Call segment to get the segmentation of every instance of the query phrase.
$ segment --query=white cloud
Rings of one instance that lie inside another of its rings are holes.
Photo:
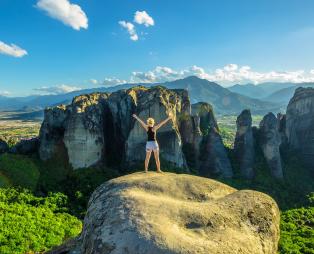
[[[121,26],[126,29],[130,36],[130,39],[134,41],[137,41],[138,40],[138,36],[136,32],[135,27],[132,23],[124,21],[119,21],[120,26]]]
[[[60,85],[49,87],[44,86],[39,88],[38,88],[33,89],[41,94],[46,95],[52,95],[63,94],[75,91],[81,90],[81,88],[73,86],[66,85],[62,84],[63,85]]]
[[[0,41],[0,54],[3,54],[19,58],[24,56],[28,54],[26,50],[23,49],[18,46],[13,44],[9,45],[4,43],[5,42]]]
[[[155,23],[152,17],[145,11],[136,11],[134,18],[134,22],[138,24],[142,24],[147,27],[152,26],[154,26]]]
[[[87,29],[88,27],[88,19],[85,13],[81,8],[79,5],[73,4],[68,1],[70,0],[38,0],[37,4],[36,5],[39,9],[43,10],[51,17],[61,21],[66,25],[70,26],[74,29],[76,30],[80,30],[82,28]]]
[[[0,91],[0,96],[9,96],[11,93],[8,91]]]
[[[113,86],[126,83],[128,82],[126,80],[122,80],[115,78],[105,78],[105,79],[102,84],[102,85],[107,86]]]
[[[309,82],[314,82],[314,70],[307,72],[303,70],[289,71],[275,71],[263,72],[253,71],[250,66],[239,66],[235,64],[230,64],[210,72],[201,67],[195,65],[182,70],[174,70],[168,67],[162,67],[158,66],[154,69],[146,72],[133,72],[131,76],[130,81],[135,83],[139,82],[148,83],[161,82],[170,81],[194,75],[204,79],[210,80],[226,86],[237,83],[242,84],[249,83],[278,82],[290,82],[294,83]]]
[[[90,79],[90,83],[95,84],[95,85],[99,83],[98,80],[94,79]]]

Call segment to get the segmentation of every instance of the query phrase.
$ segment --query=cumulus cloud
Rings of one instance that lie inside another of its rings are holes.
[[[26,50],[23,49],[18,46],[13,44],[9,45],[4,43],[5,42],[0,41],[0,54],[3,54],[15,57],[20,58],[28,54]]]
[[[54,95],[63,94],[75,91],[81,90],[81,88],[73,86],[68,86],[70,85],[61,84],[63,85],[59,85],[50,87],[45,86],[38,88],[33,89],[41,94],[46,95]]]
[[[0,96],[9,96],[11,93],[8,91],[0,91]]]
[[[152,26],[154,26],[155,23],[153,18],[145,11],[136,11],[135,15],[134,16],[134,21],[135,23],[143,25],[147,27]]]
[[[88,19],[85,13],[81,8],[79,5],[70,3],[69,0],[38,0],[36,6],[40,9],[44,11],[51,17],[58,20],[62,21],[64,24],[69,26],[76,30],[80,30],[82,28],[87,29],[88,27]]]
[[[236,64],[228,64],[228,65],[218,68],[213,71],[207,71],[203,68],[195,65],[182,70],[174,70],[168,67],[164,67],[158,66],[154,69],[146,72],[133,72],[131,76],[130,81],[135,83],[140,82],[147,83],[171,81],[193,75],[205,79],[219,83],[223,85],[229,85],[237,83],[242,84],[249,83],[278,82],[290,82],[294,83],[309,82],[314,82],[314,70],[307,72],[303,70],[289,71],[278,71],[260,72],[252,70],[250,66],[239,66]]]
[[[126,29],[130,36],[130,39],[134,41],[137,41],[139,39],[134,25],[130,22],[123,21],[119,21],[120,26]]]
[[[128,82],[125,80],[123,80],[115,78],[105,78],[102,84],[102,85],[107,86],[113,86],[126,83]]]

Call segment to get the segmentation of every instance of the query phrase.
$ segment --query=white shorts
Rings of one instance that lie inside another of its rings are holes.
[[[157,141],[147,141],[146,146],[146,151],[158,151],[159,149],[159,145],[158,145]]]

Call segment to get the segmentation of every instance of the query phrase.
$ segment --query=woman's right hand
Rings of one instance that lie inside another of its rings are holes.
[[[135,118],[137,117],[136,114],[131,115]]]

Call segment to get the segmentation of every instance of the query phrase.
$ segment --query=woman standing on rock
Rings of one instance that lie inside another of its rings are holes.
[[[133,114],[133,117],[137,120],[146,131],[147,133],[146,153],[145,164],[145,172],[149,171],[148,170],[149,161],[151,156],[151,153],[153,150],[157,168],[157,172],[159,173],[163,172],[160,169],[159,150],[159,146],[156,139],[156,131],[165,124],[171,119],[171,114],[169,114],[168,118],[156,125],[155,124],[155,120],[151,117],[147,119],[147,124],[146,124],[135,114]]]

